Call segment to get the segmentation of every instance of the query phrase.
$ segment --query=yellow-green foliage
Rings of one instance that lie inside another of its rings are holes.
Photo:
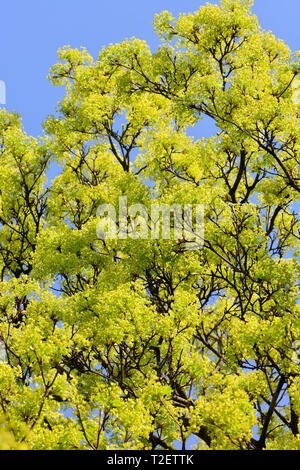
[[[103,48],[95,61],[85,50],[61,49],[49,76],[52,84],[65,87],[65,94],[58,106],[58,115],[47,117],[43,140],[26,136],[17,115],[0,110],[0,404],[6,424],[0,424],[0,449],[169,449],[194,445],[196,449],[299,449],[299,419],[300,413],[298,344],[300,339],[299,292],[299,220],[294,208],[300,195],[299,53],[293,54],[283,42],[261,29],[248,0],[222,0],[220,5],[208,5],[175,20],[169,12],[162,12],[153,22],[162,44],[153,54],[145,42],[135,38]],[[151,204],[205,204],[205,240],[201,249],[188,250],[185,240],[124,239],[118,229],[116,239],[101,240],[96,234],[98,205],[111,202],[118,209],[119,197],[127,195],[128,205],[139,203],[150,209]],[[215,121],[216,134],[209,138],[198,138],[204,116]],[[47,169],[54,163],[61,168],[53,181],[46,180]]]

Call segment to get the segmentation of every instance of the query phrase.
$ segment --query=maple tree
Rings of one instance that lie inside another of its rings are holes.
[[[296,206],[300,191],[299,160],[299,100],[294,97],[299,87],[300,53],[293,54],[285,43],[261,29],[248,0],[222,0],[220,6],[208,4],[192,14],[182,14],[176,21],[168,11],[156,16],[154,25],[162,44],[153,54],[145,42],[134,38],[102,49],[95,62],[85,49],[76,50],[66,47],[59,51],[59,62],[50,70],[50,82],[66,87],[57,115],[47,117],[42,139],[26,136],[17,114],[0,111],[1,161],[0,188],[0,335],[2,350],[0,369],[0,410],[14,438],[5,430],[9,448],[17,444],[32,449],[187,449],[193,444],[196,449],[300,449],[299,424],[300,409],[298,352],[292,346],[299,341],[299,224]],[[122,238],[117,230],[116,238],[101,240],[96,236],[98,206],[109,202],[118,208],[119,197],[126,195],[130,204],[205,204],[205,235],[202,249],[187,250],[185,238],[178,240]],[[204,117],[214,120],[216,133],[210,138],[195,138]],[[54,163],[59,169],[57,176],[49,183],[47,173]]]

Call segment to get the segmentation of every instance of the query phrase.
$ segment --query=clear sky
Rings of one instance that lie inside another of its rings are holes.
[[[22,116],[26,133],[36,136],[41,134],[41,123],[47,115],[53,113],[57,102],[62,93],[62,89],[53,87],[46,78],[49,69],[57,60],[56,52],[58,48],[68,45],[75,48],[85,46],[95,59],[101,47],[110,43],[119,42],[126,38],[134,36],[146,40],[153,51],[158,44],[158,39],[154,33],[152,23],[154,14],[164,10],[169,10],[175,15],[181,12],[195,11],[207,2],[203,0],[152,0],[148,2],[137,0],[28,0],[7,0],[0,3],[1,13],[0,42],[1,46],[0,65],[0,79],[6,83],[6,106],[8,110],[17,110]],[[300,49],[300,0],[254,0],[254,10],[263,29],[270,30],[286,42],[292,50]],[[218,3],[213,0],[209,3]]]

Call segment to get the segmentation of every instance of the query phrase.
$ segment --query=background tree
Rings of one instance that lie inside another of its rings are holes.
[[[24,136],[18,116],[1,111],[1,211],[0,216],[1,314],[0,333],[4,354],[0,368],[0,406],[18,441],[34,449],[187,449],[193,441],[198,449],[299,449],[299,361],[293,360],[295,341],[299,340],[299,223],[295,208],[300,192],[299,159],[299,107],[294,93],[300,71],[299,56],[271,34],[262,31],[250,10],[251,1],[223,0],[220,5],[209,5],[176,20],[166,11],[155,17],[155,28],[161,39],[161,46],[152,54],[144,41],[133,39],[102,49],[96,62],[87,52],[63,48],[50,74],[51,83],[67,88],[56,117],[46,119],[44,140]],[[205,237],[203,249],[188,251],[186,241],[126,239],[102,240],[96,238],[97,206],[109,202],[118,207],[118,197],[126,194],[129,203],[205,204]],[[211,138],[197,139],[191,136],[205,115],[214,121],[217,133]],[[51,184],[47,183],[46,171],[54,161],[61,169]]]

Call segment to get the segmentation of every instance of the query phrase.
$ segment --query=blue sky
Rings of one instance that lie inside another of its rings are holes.
[[[6,82],[6,106],[8,110],[15,110],[22,115],[24,127],[27,133],[36,136],[41,134],[41,124],[48,114],[53,114],[58,99],[62,96],[62,89],[53,87],[46,78],[50,67],[57,61],[56,49],[68,45],[75,48],[83,46],[96,58],[101,47],[110,43],[119,42],[128,37],[134,36],[146,40],[153,51],[158,44],[158,38],[154,33],[152,23],[154,14],[164,10],[170,10],[175,16],[180,12],[194,11],[207,2],[202,0],[152,0],[148,3],[137,0],[116,0],[112,1],[96,0],[26,0],[12,0],[1,3],[1,18],[0,41],[1,46],[0,65],[0,79]],[[286,42],[292,50],[300,49],[300,0],[254,0],[254,10],[263,29],[270,30]],[[213,0],[209,3],[218,3]]]

